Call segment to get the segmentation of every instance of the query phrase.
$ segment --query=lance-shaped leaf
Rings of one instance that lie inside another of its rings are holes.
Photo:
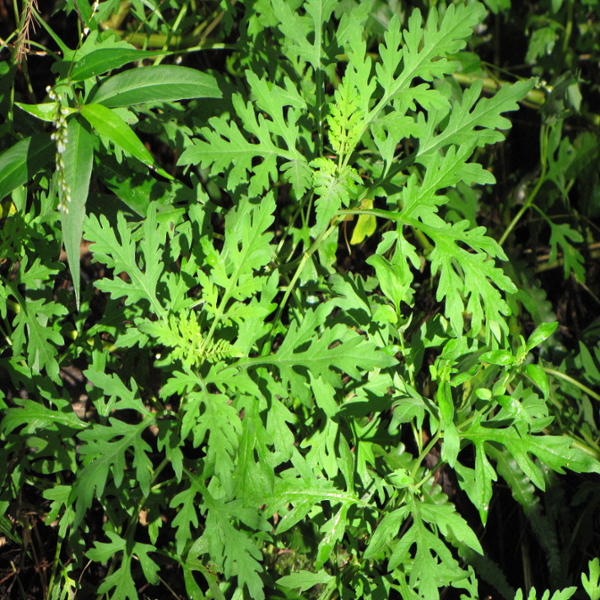
[[[101,104],[108,108],[125,107],[143,103],[156,102],[167,102],[195,98],[221,98],[222,94],[213,76],[190,68],[172,65],[159,65],[128,70],[105,80],[92,98],[92,103]]]
[[[305,591],[319,584],[326,584],[332,581],[335,578],[322,570],[317,573],[309,572],[310,571],[301,570],[298,572],[279,578],[276,583],[281,586],[289,588],[296,588]]]
[[[154,158],[134,132],[118,114],[105,106],[98,104],[88,104],[81,107],[80,112],[83,117],[93,126],[100,135],[105,137],[117,146],[168,179],[172,179],[172,177],[162,169],[156,165]]]
[[[70,200],[67,206],[68,212],[61,212],[61,218],[63,241],[69,264],[78,308],[80,301],[80,250],[87,200],[92,169],[94,150],[94,141],[93,137],[79,117],[75,116],[68,122],[68,140],[63,157],[65,168],[65,178],[69,185]]]
[[[130,62],[149,58],[166,53],[158,51],[146,51],[137,49],[125,42],[121,42],[118,47],[102,48],[90,52],[78,60],[75,64],[70,75],[72,81],[76,82],[100,75],[108,71],[119,68]]]
[[[55,153],[55,143],[51,138],[50,134],[36,134],[17,143],[0,155],[0,200],[19,187],[25,184],[53,158]]]

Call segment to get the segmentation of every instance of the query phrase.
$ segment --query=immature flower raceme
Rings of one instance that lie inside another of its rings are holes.
[[[66,177],[66,171],[64,157],[68,142],[68,135],[67,118],[69,111],[67,107],[62,104],[63,97],[54,90],[48,86],[46,90],[50,99],[56,103],[56,111],[53,117],[53,122],[55,129],[50,138],[56,142],[56,170],[59,198],[59,202],[58,209],[68,214],[71,198],[71,190]]]

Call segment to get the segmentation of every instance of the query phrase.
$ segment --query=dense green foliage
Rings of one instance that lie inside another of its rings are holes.
[[[315,0],[266,0],[199,4],[196,0],[64,1],[45,21],[34,0],[23,0],[5,37],[0,73],[1,326],[0,528],[12,567],[1,572],[0,581],[15,598],[130,598],[295,599],[310,598],[419,599],[499,597],[536,599],[536,589],[554,589],[553,599],[600,598],[600,441],[598,425],[600,370],[597,245],[600,212],[598,82],[600,7],[597,0],[554,0],[512,7],[510,0],[403,2]]]

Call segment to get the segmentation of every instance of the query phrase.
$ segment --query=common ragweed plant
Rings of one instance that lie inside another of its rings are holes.
[[[51,91],[51,106],[19,104],[31,123],[52,123],[56,130],[21,140],[0,157],[0,172],[12,173],[2,192],[16,198],[34,170],[41,191],[24,221],[40,231],[59,217],[74,281],[73,293],[40,294],[40,281],[60,273],[34,257],[55,238],[13,239],[14,277],[2,276],[1,314],[9,350],[1,360],[16,387],[25,386],[27,398],[3,398],[0,456],[11,468],[1,476],[1,509],[18,511],[25,485],[39,489],[56,541],[56,559],[48,573],[48,598],[61,599],[82,592],[88,571],[101,598],[136,599],[153,585],[174,591],[164,578],[176,568],[180,593],[192,598],[403,598],[435,600],[450,587],[475,600],[480,579],[494,570],[481,538],[500,477],[524,506],[531,508],[554,472],[600,473],[592,447],[548,431],[553,391],[535,349],[551,337],[557,324],[542,321],[527,336],[511,327],[518,281],[504,267],[506,252],[469,213],[473,190],[495,185],[495,175],[478,161],[487,148],[504,140],[511,125],[507,116],[534,90],[535,80],[521,80],[484,95],[481,79],[462,89],[455,80],[473,32],[487,17],[479,2],[453,3],[390,18],[377,41],[369,33],[372,4],[342,5],[333,0],[265,1],[241,7],[240,41],[219,75],[161,62],[177,52],[166,35],[161,50],[141,50],[115,37],[121,22],[113,2],[97,2],[76,14],[90,34],[56,61],[57,83],[70,89],[68,104]],[[76,414],[60,376],[60,366],[81,365],[88,412]],[[166,8],[133,2],[132,15],[166,31],[173,26]],[[167,171],[137,135],[154,133],[177,157]],[[86,239],[95,278],[79,294],[79,243]],[[54,190],[44,168],[55,152],[60,202],[69,214],[56,217]],[[469,520],[452,502],[459,492],[475,507]],[[424,313],[419,302],[428,292],[438,308]],[[217,17],[230,26],[239,7],[230,7]],[[113,73],[131,62],[156,61]],[[360,263],[352,253],[359,243],[365,256]],[[176,23],[186,22],[187,2]],[[349,245],[346,228],[355,228]]]

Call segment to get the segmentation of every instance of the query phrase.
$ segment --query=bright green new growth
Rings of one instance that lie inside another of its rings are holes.
[[[191,598],[294,598],[297,589],[323,597],[439,599],[442,588],[456,587],[477,598],[474,568],[459,558],[483,554],[482,543],[437,482],[442,469],[451,469],[485,525],[498,474],[523,506],[534,505],[533,486],[545,490],[548,471],[600,472],[600,464],[566,437],[547,435],[549,385],[542,367],[527,362],[529,353],[553,333],[553,325],[540,325],[527,341],[510,339],[508,296],[517,289],[500,265],[506,254],[481,226],[447,218],[448,191],[494,183],[494,176],[472,159],[478,148],[501,141],[510,124],[505,116],[533,87],[532,80],[505,86],[488,99],[477,82],[463,92],[446,81],[460,66],[456,59],[486,12],[478,1],[430,11],[427,20],[415,9],[404,28],[394,15],[380,44],[378,62],[372,59],[363,38],[370,5],[365,3],[334,20],[335,0],[310,0],[304,4],[274,0],[256,3],[249,31],[264,42],[274,35],[281,45],[286,68],[271,68],[263,55],[250,56],[245,78],[212,117],[189,132],[179,165],[199,169],[225,192],[233,208],[221,209],[199,186],[192,200],[180,186],[180,204],[147,203],[139,220],[84,213],[94,147],[86,145],[94,128],[101,141],[155,169],[154,159],[117,110],[143,103],[221,97],[213,77],[160,67],[134,69],[104,79],[70,122],[80,160],[71,163],[74,210],[62,221],[71,257],[82,226],[95,261],[114,271],[95,284],[109,298],[104,318],[88,330],[79,325],[80,346],[94,348],[85,374],[95,414],[89,422],[75,418],[57,389],[59,332],[40,325],[67,312],[61,304],[22,296],[18,284],[33,290],[44,275],[38,264],[21,261],[15,281],[3,283],[22,309],[13,322],[13,349],[37,376],[50,378],[41,395],[52,408],[27,400],[8,410],[1,431],[16,446],[16,428],[61,451],[41,469],[62,482],[44,491],[63,542],[86,531],[86,513],[95,506],[103,507],[105,539],[86,550],[86,559],[111,566],[97,592],[115,600],[138,598],[139,578],[158,586],[161,560],[178,565]],[[375,278],[346,272],[336,262],[341,223],[359,214],[376,218],[375,249],[366,260]],[[133,347],[161,373],[158,384],[144,388],[119,365],[109,374],[109,351],[123,357]],[[77,83],[120,65],[109,42],[97,56],[89,39],[69,81]],[[415,272],[429,268],[441,314],[417,323]],[[277,548],[300,547],[309,534],[315,550],[306,564],[295,564],[283,577],[276,564]],[[555,225],[551,241],[553,253],[573,232]],[[164,81],[181,83],[184,91],[173,96]],[[328,83],[335,68],[343,73],[334,90]],[[400,442],[401,432],[414,439],[410,449]]]

